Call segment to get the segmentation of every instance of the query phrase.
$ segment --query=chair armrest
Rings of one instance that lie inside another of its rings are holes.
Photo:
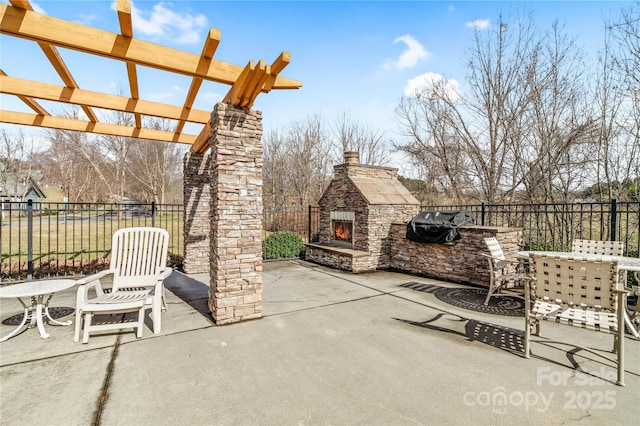
[[[163,280],[165,279],[172,274],[173,270],[172,268],[167,268],[161,272],[158,276],[158,280]]]
[[[78,285],[83,285],[88,283],[94,281],[98,280],[108,275],[113,274],[113,272],[109,270],[105,270],[80,279],[76,281],[77,286]]]
[[[113,274],[113,271],[105,270],[91,275],[76,281],[76,283],[78,286],[76,302],[77,302],[77,306],[89,300],[89,293],[90,289],[95,288],[96,295],[100,296],[104,294],[100,280],[103,278]]]
[[[524,273],[523,268],[524,266],[521,260],[517,259],[501,259],[490,255],[485,253],[478,253],[482,256],[485,257],[490,261],[490,265],[493,270],[503,270],[510,265],[514,267],[515,271],[519,273]]]
[[[485,253],[479,253],[481,256],[497,261],[515,264],[519,264],[523,262],[522,261],[516,258],[511,258],[501,259],[490,255]]]

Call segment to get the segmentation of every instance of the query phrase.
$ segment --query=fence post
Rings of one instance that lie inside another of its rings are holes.
[[[611,201],[610,218],[610,240],[614,242],[617,238],[617,199],[612,199]]]
[[[33,201],[28,199],[27,206],[27,234],[28,232],[27,241],[27,279],[28,281],[32,280],[33,276],[33,212]]]
[[[151,206],[151,226],[154,227],[155,227],[155,222],[156,206],[155,201],[152,201]]]
[[[308,205],[308,224],[307,237],[308,243],[311,243],[312,223],[312,209],[311,205]]]
[[[481,225],[484,226],[485,226],[485,221],[486,205],[483,201],[482,203],[481,206]]]

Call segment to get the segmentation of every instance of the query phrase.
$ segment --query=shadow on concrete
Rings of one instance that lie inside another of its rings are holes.
[[[462,336],[472,341],[477,341],[499,349],[507,351],[511,353],[522,355],[524,351],[524,333],[520,330],[513,329],[499,325],[465,318],[451,313],[440,313],[432,318],[425,321],[419,322],[397,318],[393,319],[420,327],[440,332]],[[452,320],[454,325],[462,325],[463,329],[436,324],[439,320],[448,319],[450,325]]]
[[[165,288],[201,314],[212,324],[214,324],[208,305],[209,293],[209,287],[200,281],[178,272],[174,272],[164,282]]]

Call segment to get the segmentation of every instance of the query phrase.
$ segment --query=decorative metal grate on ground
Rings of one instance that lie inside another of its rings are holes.
[[[449,288],[435,285],[416,282],[408,282],[400,285],[403,287],[419,291],[433,294],[439,300],[448,304],[464,309],[472,311],[496,315],[511,316],[524,316],[524,300],[516,297],[506,296],[490,299],[489,304],[484,306],[484,302],[486,298],[487,290],[478,288]]]

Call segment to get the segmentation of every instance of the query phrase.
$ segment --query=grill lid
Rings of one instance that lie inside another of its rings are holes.
[[[451,243],[461,239],[461,235],[457,229],[458,226],[467,225],[474,225],[473,213],[465,211],[424,211],[415,216],[408,224],[406,238],[414,242],[427,243]]]

